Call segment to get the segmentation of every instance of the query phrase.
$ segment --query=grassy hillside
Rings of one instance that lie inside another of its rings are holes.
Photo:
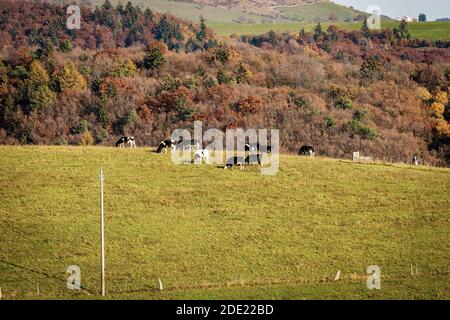
[[[284,2],[270,1],[235,1],[227,4],[221,3],[214,5],[212,1],[195,1],[151,0],[132,0],[131,2],[144,8],[149,7],[157,12],[168,13],[183,19],[195,21],[199,21],[199,17],[202,16],[209,22],[214,23],[265,23],[269,22],[286,23],[296,21],[312,22],[319,19],[328,21],[330,14],[335,14],[338,20],[342,22],[363,13],[359,11],[327,1],[322,1],[311,3],[300,1],[293,2],[301,5],[276,5]],[[112,3],[116,4],[120,2],[119,0],[113,0]],[[103,3],[103,0],[98,0],[97,3]]]
[[[131,0],[132,3],[143,8],[148,7],[157,12],[168,13],[183,19],[198,22],[202,16],[206,19],[209,26],[220,35],[227,36],[233,34],[262,34],[272,30],[282,32],[297,32],[303,28],[308,31],[312,31],[316,21],[321,20],[326,27],[330,24],[329,19],[331,14],[335,15],[338,20],[332,24],[351,30],[360,29],[361,22],[352,23],[348,21],[360,15],[366,15],[365,13],[327,1],[320,1],[316,3],[306,3],[298,5],[288,5],[284,6],[274,5],[269,5],[272,1],[230,2],[229,6],[211,5],[211,1],[203,1],[190,2],[167,0]],[[410,23],[410,32],[414,38],[430,40],[450,40],[450,22],[428,22],[426,23]],[[383,21],[383,28],[391,29],[398,26],[399,22],[393,21],[385,17]],[[102,4],[104,0],[95,0],[94,3]],[[122,1],[112,0],[113,5]]]
[[[233,34],[243,35],[244,34],[249,34],[253,35],[266,33],[272,30],[280,32],[299,32],[303,27],[307,31],[312,31],[316,24],[312,23],[289,23],[267,24],[236,24],[210,23],[207,25],[219,34],[225,36]],[[450,22],[427,22],[425,23],[409,23],[409,29],[412,36],[414,38],[429,40],[446,40],[450,39]],[[356,30],[361,28],[361,23],[336,23],[337,26],[350,30]],[[386,29],[392,29],[398,26],[400,22],[390,21],[382,23],[382,27]],[[329,23],[323,23],[322,25],[326,28],[331,24]]]
[[[0,149],[2,170],[0,178],[0,282],[4,299],[37,298],[36,285],[40,288],[41,297],[56,297],[97,298],[99,283],[99,192],[98,169],[101,164],[105,168],[106,264],[108,298],[272,298],[276,299],[345,298],[379,299],[384,298],[416,298],[437,299],[450,298],[449,266],[450,170],[390,165],[367,165],[322,158],[311,159],[282,155],[280,173],[274,177],[261,177],[256,168],[227,171],[211,166],[176,166],[171,163],[169,155],[156,155],[147,149],[121,150],[112,148],[40,147],[4,147]],[[66,268],[72,263],[81,267],[83,291],[73,292],[66,290]],[[380,265],[382,272],[382,289],[370,292],[366,287],[366,267],[373,264]],[[411,278],[411,263],[418,267],[419,275]],[[341,280],[334,282],[330,281],[339,269],[342,273]],[[163,279],[164,291],[157,291],[157,278]]]
[[[319,2],[318,3],[301,5],[297,6],[293,6],[277,7],[276,10],[284,17],[300,21],[310,21],[321,20],[328,21],[331,14],[334,14],[337,21],[343,22],[347,20],[351,21],[355,17],[360,14],[366,15],[365,14],[356,10],[327,1]]]

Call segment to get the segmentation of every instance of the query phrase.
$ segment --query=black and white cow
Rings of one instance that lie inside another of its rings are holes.
[[[245,151],[248,152],[252,152],[258,150],[258,145],[260,144],[256,143],[250,143],[252,144],[247,143],[246,145],[245,143]]]
[[[248,155],[245,160],[245,164],[253,165],[256,164],[261,165],[262,161],[262,154],[250,154],[252,155]]]
[[[125,137],[121,137],[116,143],[116,147],[119,147],[124,148],[126,144],[128,144],[130,148],[136,147],[135,138],[136,137],[130,136],[132,137],[123,136]]]
[[[269,145],[261,145],[258,143],[254,143],[250,144],[245,144],[245,151],[248,152],[254,152],[252,151],[262,152],[271,153],[271,146]]]
[[[163,140],[158,147],[157,151],[155,152],[160,153],[165,153],[169,150],[167,149],[175,149],[176,143],[176,141],[172,140]]]
[[[263,152],[270,153],[272,152],[271,147],[270,145],[264,146],[265,145],[260,145],[258,149],[259,152]]]
[[[417,156],[415,154],[412,159],[412,164],[418,166],[419,164],[419,160]]]
[[[207,149],[200,149],[195,152],[195,153],[193,161],[194,164],[200,164],[204,162],[204,163],[209,164],[209,150]]]
[[[301,147],[299,151],[299,155],[313,157],[315,156],[315,150],[313,146],[309,145],[305,145]]]
[[[190,140],[181,140],[176,143],[176,149],[179,150],[185,150],[187,149],[192,150],[196,150],[200,149],[200,143],[198,140],[192,139]]]
[[[232,168],[235,166],[239,166],[242,171],[245,163],[245,161],[244,157],[235,156],[230,158],[229,158],[226,163],[224,167],[224,169]]]

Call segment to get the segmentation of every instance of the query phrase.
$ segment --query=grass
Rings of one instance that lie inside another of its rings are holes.
[[[226,36],[234,34],[241,35],[257,35],[266,33],[272,30],[279,32],[291,32],[298,33],[303,28],[309,32],[313,31],[316,24],[312,23],[289,23],[267,24],[249,24],[215,23],[208,23],[208,26],[212,28],[218,35]],[[427,22],[425,23],[409,23],[409,29],[413,38],[428,40],[450,40],[450,22]],[[357,30],[361,28],[361,23],[336,23],[337,26],[348,30]],[[388,21],[382,22],[382,28],[391,29],[398,26],[399,22]],[[327,23],[321,23],[325,30],[331,24]]]
[[[366,13],[360,12],[353,9],[330,2],[325,1],[323,2],[294,6],[281,7],[277,7],[277,11],[279,11],[282,16],[302,21],[307,21],[312,22],[319,18],[323,20],[328,20],[331,14],[334,14],[339,21],[344,21],[348,19],[350,20],[359,14],[364,15],[369,15]]]
[[[152,10],[156,12],[171,14],[182,19],[193,21],[199,24],[200,20],[200,17],[204,17],[208,21],[219,23],[231,23],[237,19],[244,21],[255,23],[261,23],[263,19],[261,16],[254,14],[245,12],[235,9],[230,9],[222,7],[216,7],[211,5],[192,3],[172,1],[170,0],[133,0],[131,1],[134,5],[138,5],[143,8],[149,7]],[[117,0],[115,1],[110,1],[114,4],[121,2]]]
[[[284,22],[288,22],[293,20],[314,22],[317,18],[324,20],[328,20],[330,14],[334,13],[340,21],[346,21],[344,20],[365,13],[326,1],[317,3],[294,6],[284,6],[272,7],[269,5],[256,5],[253,1],[249,1],[238,3],[231,7],[216,6],[212,5],[168,0],[132,0],[133,5],[138,5],[143,8],[149,7],[156,12],[168,13],[183,19],[198,22],[201,15],[209,22],[214,23],[232,23],[236,21],[252,23],[261,23],[269,21]],[[121,1],[118,0],[110,1],[115,5]],[[102,1],[95,1],[96,4],[104,2]]]
[[[5,299],[68,298],[99,299],[99,165],[105,168],[106,260],[107,298],[186,299],[248,298],[261,299],[450,299],[449,264],[450,170],[402,165],[360,164],[324,158],[312,159],[283,154],[278,176],[262,177],[256,167],[243,170],[222,170],[214,166],[172,165],[169,155],[157,155],[142,147],[134,150],[99,147],[21,147],[1,146],[0,150],[2,170],[0,177],[0,285]],[[83,290],[75,292],[66,289],[66,268],[73,263],[81,268]],[[382,269],[382,289],[371,291],[366,288],[366,268],[374,263]],[[420,269],[417,276],[410,276],[411,263]],[[164,291],[157,291],[158,278],[163,279]],[[341,280],[333,282],[333,277],[339,269],[342,273]],[[35,293],[39,284],[40,296]]]

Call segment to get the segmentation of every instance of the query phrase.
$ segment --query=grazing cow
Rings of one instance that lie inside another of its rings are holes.
[[[259,144],[257,143],[253,143],[251,144],[245,144],[245,151],[248,152],[252,152],[258,150],[259,146]]]
[[[299,155],[308,156],[310,157],[314,157],[315,156],[315,152],[314,147],[313,147],[309,145],[306,145],[302,146],[299,152]]]
[[[272,153],[271,146],[269,145],[265,146],[262,146],[260,150],[262,150],[264,153],[264,151],[268,153]]]
[[[269,145],[261,145],[258,143],[255,143],[251,144],[245,144],[245,151],[248,152],[254,152],[252,151],[262,152],[271,153],[271,146]]]
[[[418,166],[419,164],[419,160],[417,156],[415,154],[412,159],[412,164]]]
[[[198,140],[192,139],[190,140],[181,140],[176,143],[176,149],[179,150],[186,150],[184,149],[196,150],[200,149],[200,143]]]
[[[257,146],[257,150],[258,152],[262,152],[271,153],[272,152],[271,147],[270,145],[260,145],[258,142]]]
[[[124,148],[127,143],[130,147],[131,148],[136,147],[135,139],[136,138],[132,136],[130,137],[124,137],[126,136],[122,137],[116,142],[116,147],[119,147]]]
[[[224,169],[232,168],[235,166],[239,166],[242,171],[245,163],[245,161],[244,157],[235,156],[233,157],[228,159],[224,167]]]
[[[248,155],[245,160],[245,163],[251,165],[252,165],[256,164],[261,165],[262,161],[262,154],[251,154],[253,155]]]
[[[250,145],[249,151],[253,151],[262,152],[272,153],[272,146],[259,144],[259,141],[258,143]]]
[[[203,161],[207,164],[209,164],[209,151],[206,149],[200,149],[195,152],[193,163],[197,164],[201,164]]]
[[[176,141],[172,140],[165,140],[161,142],[157,150],[157,153],[162,153],[162,152],[166,153],[167,152],[169,148],[174,149],[176,145]]]

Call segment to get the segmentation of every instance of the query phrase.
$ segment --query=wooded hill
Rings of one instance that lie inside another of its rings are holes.
[[[356,149],[369,156],[405,161],[415,154],[429,162],[442,164],[449,161],[450,111],[448,99],[450,83],[450,57],[449,42],[410,40],[407,23],[391,31],[373,32],[362,27],[360,31],[349,32],[333,27],[324,30],[318,24],[313,33],[279,34],[272,32],[262,36],[233,37],[219,42],[204,23],[196,25],[127,4],[115,7],[108,1],[98,8],[82,7],[83,22],[80,30],[66,30],[65,25],[65,7],[39,2],[1,0],[0,5],[0,46],[2,50],[0,68],[0,142],[8,144],[88,144],[113,145],[117,137],[125,134],[136,136],[138,145],[156,145],[176,128],[191,127],[194,120],[202,120],[205,128],[280,128],[283,152],[296,152],[300,145],[308,143],[315,145],[318,154],[333,157],[349,157]]]

